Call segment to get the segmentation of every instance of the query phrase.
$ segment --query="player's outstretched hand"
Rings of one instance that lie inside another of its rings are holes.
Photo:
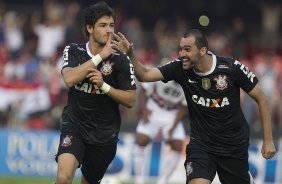
[[[117,49],[124,53],[128,54],[128,55],[132,53],[133,49],[133,43],[130,43],[127,39],[122,33],[118,32],[118,33],[113,35],[113,36],[115,40],[116,41],[114,41],[117,47]]]
[[[87,76],[87,79],[88,77],[90,81],[95,84],[100,88],[103,84],[104,83],[102,75],[100,71],[94,68],[90,68],[88,69],[89,73]]]
[[[273,143],[273,141],[269,142],[265,142],[264,140],[261,151],[262,155],[265,159],[270,159],[275,155],[276,151],[276,149]]]

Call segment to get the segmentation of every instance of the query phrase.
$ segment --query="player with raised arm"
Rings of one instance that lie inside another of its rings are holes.
[[[128,42],[126,38],[121,33],[115,35],[116,43],[122,51],[127,53],[130,57],[135,68],[135,74],[138,80],[142,82],[156,81],[160,80],[167,81],[173,80],[179,83],[183,89],[189,109],[189,114],[191,130],[190,135],[190,142],[186,148],[186,159],[185,163],[186,179],[186,184],[210,184],[217,172],[221,182],[225,184],[250,184],[248,157],[249,136],[250,132],[249,127],[241,109],[240,102],[240,89],[243,89],[257,104],[260,112],[263,130],[263,142],[261,150],[262,156],[266,159],[270,159],[275,155],[276,151],[273,141],[271,123],[271,118],[266,97],[259,86],[257,76],[244,65],[237,60],[229,57],[223,57],[215,55],[208,51],[208,43],[204,34],[195,28],[186,32],[180,40],[179,49],[179,58],[163,66],[152,68],[147,68],[138,61],[133,52],[133,44]]]
[[[56,184],[71,184],[75,173],[76,169],[81,166],[81,184],[99,184],[116,153],[119,130],[120,130],[121,120],[119,109],[119,103],[130,108],[135,104],[136,87],[133,67],[128,56],[116,49],[116,45],[112,41],[112,34],[114,33],[115,17],[113,9],[104,2],[102,1],[88,7],[84,11],[84,24],[85,32],[89,39],[88,43],[78,44],[71,44],[65,47],[64,52],[64,61],[61,73],[66,84],[69,88],[68,99],[67,105],[64,109],[62,115],[62,123],[59,147],[56,158],[58,165]]]

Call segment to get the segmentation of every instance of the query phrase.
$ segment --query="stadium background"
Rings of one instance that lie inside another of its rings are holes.
[[[20,177],[21,183],[43,183],[47,177],[46,182],[52,183],[56,165],[52,159],[56,150],[61,111],[66,103],[67,88],[62,81],[60,74],[62,51],[65,45],[72,42],[85,42],[82,31],[81,11],[84,7],[97,1],[43,0],[0,0],[0,142],[0,184],[9,183],[17,183],[16,178]],[[242,107],[251,128],[250,163],[250,169],[257,183],[282,184],[282,55],[282,3],[278,0],[239,0],[235,1],[215,0],[211,1],[205,0],[176,0],[172,1],[150,0],[135,1],[125,0],[111,0],[107,1],[115,10],[117,15],[116,26],[116,31],[122,31],[134,44],[136,53],[144,64],[157,65],[176,57],[179,38],[188,28],[198,28],[204,31],[208,36],[210,50],[217,54],[222,55],[232,56],[247,66],[259,77],[261,85],[269,101],[272,115],[274,136],[278,151],[277,155],[271,160],[266,161],[261,158],[260,151],[262,130],[258,110],[254,102],[244,94],[241,99]],[[121,108],[123,122],[120,136],[119,149],[115,160],[107,173],[107,177],[115,177],[124,182],[131,182],[133,177],[131,158],[134,141],[134,132],[138,118],[139,105],[137,100],[137,105],[132,109]],[[150,157],[147,161],[148,175],[153,182],[159,171],[161,158],[158,153],[164,156],[167,150],[164,145],[157,141],[149,147]],[[183,183],[184,172],[181,162],[177,171],[171,179],[172,183]],[[189,139],[189,123],[186,118],[187,135]],[[198,19],[204,14],[204,19]]]

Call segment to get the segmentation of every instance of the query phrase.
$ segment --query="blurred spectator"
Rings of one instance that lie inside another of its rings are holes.
[[[130,18],[124,22],[123,26],[121,31],[130,39],[132,39],[132,41],[134,44],[134,48],[138,50],[139,49],[144,48],[145,44],[145,40],[146,42],[147,40],[145,36],[144,31],[139,18],[135,17],[131,18]]]
[[[279,29],[281,28],[280,22],[281,23],[282,6],[281,1],[279,2],[274,1],[276,0],[273,0],[269,1],[264,1],[260,3],[258,3],[260,7],[262,15],[262,34],[263,44],[267,44],[268,46],[273,48],[277,46],[279,43],[279,37],[281,41],[281,30],[279,33]],[[280,32],[280,36],[279,34]]]
[[[268,100],[270,105],[270,110],[272,114],[272,119],[277,126],[277,124],[278,118],[276,113],[275,112],[278,108],[280,104],[279,103],[280,101],[279,88],[276,87],[278,84],[279,75],[281,75],[281,70],[278,69],[280,68],[275,66],[277,66],[276,62],[281,63],[282,61],[274,52],[270,50],[257,55],[255,59],[256,63],[255,64],[255,71],[258,76],[259,76],[260,80],[261,87],[267,97]]]
[[[4,34],[5,42],[10,53],[12,57],[16,57],[20,54],[20,50],[22,49],[24,41],[22,29],[23,24],[24,20],[23,21],[23,16],[16,12],[10,11],[5,14],[3,22],[4,22]]]
[[[79,12],[83,11],[81,9],[81,5],[77,2],[72,2],[68,4],[65,19],[66,30],[65,31],[65,43],[67,44],[74,43],[78,43],[82,42],[85,38],[85,36],[83,33],[82,28],[81,30],[82,26],[83,20],[82,22],[80,15],[82,14]]]
[[[219,55],[226,56],[231,55],[231,45],[230,41],[227,37],[227,36],[222,33],[220,32],[222,31],[215,31],[208,35],[209,47],[209,49],[213,52]]]
[[[36,25],[34,25],[34,31],[37,35],[39,39],[39,41],[37,51],[38,56],[43,59],[47,59],[53,55],[56,51],[58,47],[62,45],[64,43],[65,33],[65,26],[63,23],[63,19],[64,9],[59,4],[51,3],[46,5],[48,6],[46,7],[45,7],[43,23],[40,23]]]
[[[116,21],[116,30],[124,33],[133,43],[138,58],[150,65],[158,65],[160,61],[168,61],[178,56],[170,53],[177,53],[178,39],[188,28],[199,26],[198,17],[203,14],[209,15],[210,21],[208,26],[199,28],[208,32],[210,50],[220,55],[231,55],[247,66],[259,76],[263,88],[270,101],[274,127],[282,131],[282,74],[281,11],[282,2],[277,0],[265,1],[246,1],[240,0],[232,2],[232,6],[222,6],[222,0],[217,0],[211,7],[208,0],[202,0],[189,5],[187,12],[183,5],[188,6],[187,1],[182,1],[181,6],[177,3],[163,1],[159,7],[153,0],[113,2],[116,6],[118,17]],[[85,38],[81,29],[82,21],[79,15],[83,6],[90,3],[88,1],[46,0],[35,3],[24,2],[25,6],[13,3],[13,1],[4,0],[0,2],[0,96],[4,95],[0,102],[0,126],[47,129],[59,129],[60,115],[66,101],[67,89],[61,78],[62,54],[62,45],[74,42],[82,42]],[[261,131],[257,110],[249,99],[242,95],[242,105],[245,115],[249,122],[252,131]],[[124,130],[134,131],[138,117],[139,103],[132,109],[122,109],[122,119],[127,122],[123,126]],[[36,85],[38,94],[28,98],[27,91]],[[7,84],[15,88],[21,86],[21,93],[7,91]],[[30,108],[40,104],[42,108]],[[252,12],[245,13],[246,8]]]
[[[247,51],[247,45],[249,41],[248,35],[246,31],[246,27],[244,22],[241,17],[234,17],[232,21],[232,29],[228,32],[230,39],[232,47],[232,56],[237,59],[239,60],[246,55]]]

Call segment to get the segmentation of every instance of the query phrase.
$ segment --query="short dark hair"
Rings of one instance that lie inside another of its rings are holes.
[[[195,40],[195,44],[199,50],[200,49],[203,47],[206,47],[208,51],[208,42],[205,35],[199,30],[197,29],[190,29],[192,30],[188,30],[185,34],[184,32],[183,38],[186,38],[190,36],[194,36]]]
[[[92,25],[94,26],[97,20],[104,16],[114,17],[113,18],[115,22],[116,17],[115,16],[114,11],[107,3],[103,1],[102,1],[97,2],[97,3],[85,8],[84,11],[84,30],[87,37],[89,37],[89,34],[86,27],[88,25]]]

